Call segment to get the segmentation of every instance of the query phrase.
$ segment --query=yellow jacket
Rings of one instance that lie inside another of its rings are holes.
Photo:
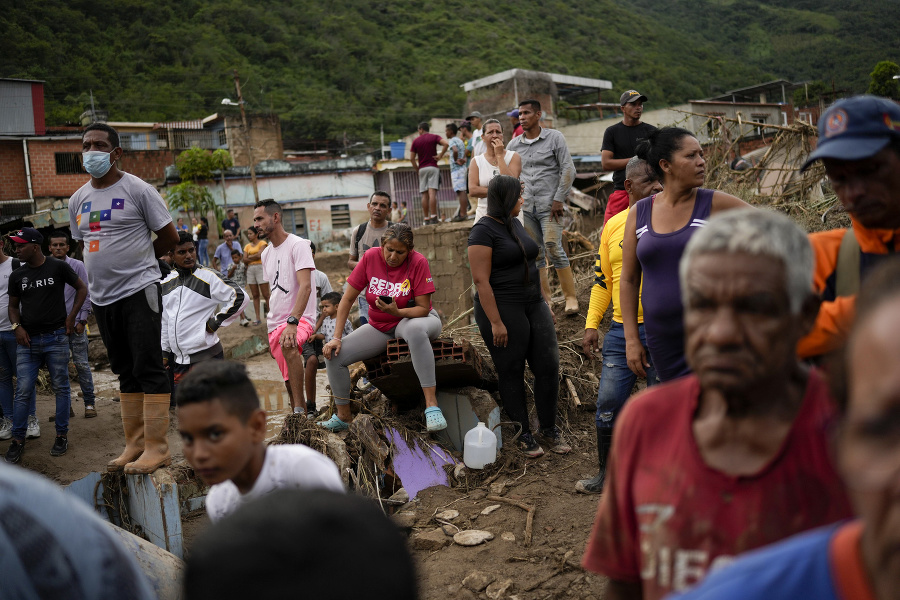
[[[630,209],[626,209],[611,218],[605,225],[601,237],[598,253],[594,270],[596,275],[591,291],[590,301],[585,328],[597,329],[611,299],[614,307],[613,320],[619,323],[623,322],[620,305],[619,288],[618,283],[621,275],[622,263],[622,248],[627,217]],[[642,310],[639,294],[638,315],[638,322],[643,323]]]

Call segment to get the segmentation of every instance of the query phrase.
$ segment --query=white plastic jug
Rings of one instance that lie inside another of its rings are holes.
[[[483,422],[479,422],[476,427],[468,431],[465,436],[463,457],[465,465],[472,469],[483,469],[485,465],[492,463],[496,460],[497,446],[497,440],[495,435]]]

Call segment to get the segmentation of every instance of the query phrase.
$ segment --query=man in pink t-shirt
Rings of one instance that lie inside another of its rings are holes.
[[[418,125],[419,136],[412,143],[410,154],[412,165],[419,177],[420,191],[422,198],[422,207],[425,224],[433,224],[438,222],[439,216],[436,194],[439,188],[440,174],[438,163],[448,150],[449,143],[438,135],[429,133],[430,126],[428,122],[423,122]],[[442,146],[441,153],[437,155],[437,146]]]
[[[267,316],[267,325],[270,350],[282,373],[294,412],[306,414],[306,403],[304,393],[304,371],[300,348],[314,332],[316,317],[316,298],[312,290],[312,273],[315,268],[309,241],[286,232],[282,224],[282,207],[271,198],[257,203],[254,212],[254,222],[260,238],[269,240],[271,244],[264,249],[261,255],[264,278],[270,285],[269,312]]]
[[[813,325],[818,304],[812,289],[813,252],[804,232],[785,216],[756,209],[737,209],[719,214],[695,234],[685,249],[680,268],[684,312],[686,356],[694,374],[649,388],[628,402],[616,423],[604,491],[582,565],[608,577],[607,599],[638,598],[655,600],[698,584],[709,572],[731,561],[735,555],[853,515],[830,454],[829,427],[836,413],[822,377],[800,364],[795,354],[796,343]]]

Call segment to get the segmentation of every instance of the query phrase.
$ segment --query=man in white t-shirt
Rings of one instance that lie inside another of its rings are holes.
[[[471,141],[472,140],[473,149],[471,158],[484,153],[486,149],[483,139],[483,131],[482,126],[484,119],[483,115],[478,111],[472,111],[466,118],[473,128]]]
[[[263,251],[261,255],[265,280],[270,284],[269,312],[267,316],[267,325],[270,350],[278,365],[284,378],[294,412],[306,413],[306,403],[304,393],[304,370],[300,349],[314,332],[316,320],[316,298],[312,288],[312,274],[315,268],[309,241],[286,232],[282,223],[283,214],[281,206],[274,199],[266,199],[257,203],[254,210],[254,224],[257,228],[259,237],[272,242]]]
[[[69,200],[70,231],[83,253],[92,307],[110,362],[111,369],[119,378],[121,413],[126,441],[125,451],[106,466],[109,471],[123,471],[132,474],[149,473],[171,461],[166,436],[171,389],[162,360],[160,274],[157,258],[174,249],[178,234],[166,204],[153,186],[118,168],[117,163],[123,153],[116,130],[105,123],[93,123],[83,133],[83,165],[91,178]]]
[[[277,489],[305,488],[322,488],[344,493],[344,485],[337,467],[329,458],[304,445],[265,445],[266,416],[260,405],[256,391],[242,364],[226,361],[207,361],[197,365],[178,385],[177,404],[178,428],[182,438],[185,458],[203,482],[211,487],[206,499],[206,511],[212,521],[217,521],[248,501],[265,495]]]

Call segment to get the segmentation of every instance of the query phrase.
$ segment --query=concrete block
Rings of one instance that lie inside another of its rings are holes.
[[[498,449],[502,448],[502,437],[500,428],[493,429],[500,423],[500,410],[488,392],[471,386],[457,390],[438,390],[437,395],[438,404],[442,411],[448,424],[444,434],[456,451],[463,452],[465,435],[470,430],[476,426],[479,421],[484,422],[488,428],[493,430],[496,437]]]

